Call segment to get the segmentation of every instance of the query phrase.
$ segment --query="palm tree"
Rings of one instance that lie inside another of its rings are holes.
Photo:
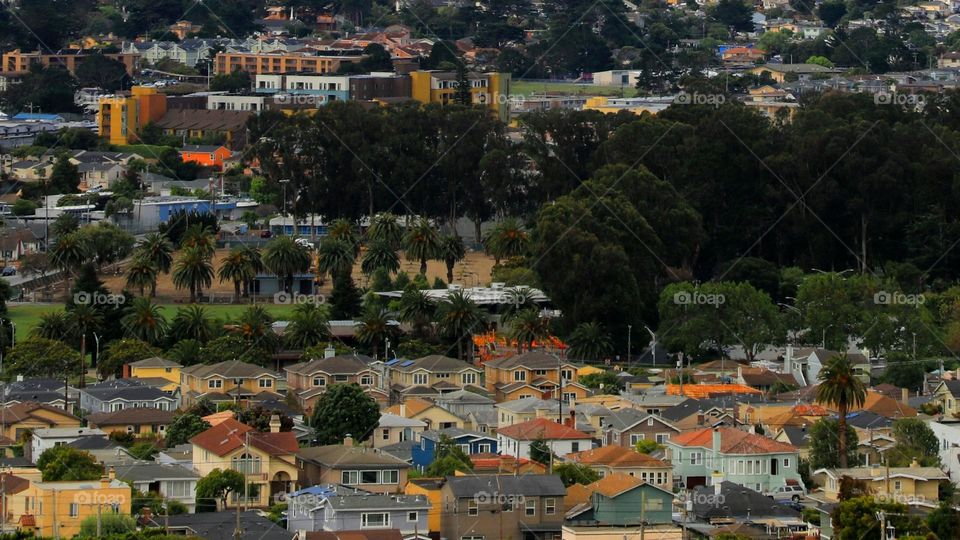
[[[247,283],[256,277],[256,273],[242,248],[235,248],[222,260],[218,274],[220,283],[227,281],[232,281],[234,285],[234,302],[239,303],[242,290],[242,284]]]
[[[134,258],[127,270],[126,286],[136,288],[140,290],[140,296],[144,296],[145,287],[150,287],[151,292],[150,296],[155,298],[158,274],[158,270],[154,263],[144,256],[139,256]]]
[[[379,344],[395,334],[396,327],[391,325],[388,312],[383,309],[379,309],[375,307],[367,310],[360,320],[357,326],[356,335],[359,342],[372,348],[373,355],[376,359]]]
[[[128,311],[124,316],[121,321],[125,328],[128,335],[154,345],[159,344],[165,336],[167,328],[167,320],[162,314],[158,305],[149,298],[142,297],[134,299]]]
[[[392,244],[384,240],[375,240],[369,244],[361,262],[361,269],[364,274],[370,275],[376,270],[380,268],[384,269],[389,273],[395,273],[399,271],[400,267],[400,260],[398,255]]]
[[[190,303],[195,303],[198,296],[202,294],[202,287],[211,287],[214,274],[213,265],[199,248],[185,248],[175,263],[172,277],[173,285],[179,289],[190,289]]]
[[[244,297],[249,297],[251,285],[257,274],[264,273],[265,269],[259,249],[250,245],[245,245],[239,248],[247,267],[248,266],[254,275],[243,283],[243,293]]]
[[[360,244],[360,236],[354,224],[348,220],[344,219],[337,219],[328,227],[327,234],[328,238],[344,242],[351,247],[354,257],[359,254]]]
[[[179,363],[184,366],[194,365],[202,362],[202,346],[198,341],[190,339],[180,340],[171,348],[166,352],[167,357],[172,360]]]
[[[70,280],[71,276],[75,276],[75,271],[85,262],[90,259],[91,251],[88,244],[83,236],[78,232],[74,232],[59,237],[51,252],[51,257],[53,265],[67,274],[66,285],[66,291],[70,290]]]
[[[570,358],[587,361],[592,360],[596,361],[612,353],[613,349],[609,335],[605,331],[602,325],[596,322],[586,322],[578,325],[571,334],[568,340],[570,347],[568,354]]]
[[[456,263],[464,259],[466,255],[465,247],[462,239],[456,234],[444,236],[441,240],[441,247],[440,254],[446,265],[447,269],[447,283],[453,283],[453,270]]]
[[[75,304],[68,312],[67,316],[68,322],[72,330],[71,334],[75,335],[80,340],[80,375],[79,386],[85,386],[86,338],[89,333],[101,329],[103,322],[103,318],[100,312],[92,306],[88,304]]]
[[[173,262],[173,248],[169,240],[165,235],[158,233],[154,233],[146,236],[137,249],[138,256],[144,257],[149,261],[157,268],[158,272],[165,273],[169,273]]]
[[[848,411],[852,408],[858,408],[862,406],[866,398],[866,392],[864,384],[854,373],[853,364],[846,354],[840,354],[829,361],[821,370],[818,376],[820,383],[818,387],[816,401],[825,404],[836,404],[838,415],[838,446],[840,462],[840,468],[847,468],[846,432]]]
[[[58,310],[43,314],[37,324],[31,331],[31,336],[58,340],[62,340],[72,334],[73,330],[71,326],[71,322],[66,311],[62,310]]]
[[[401,247],[403,239],[403,228],[399,223],[397,217],[391,213],[383,213],[375,215],[367,230],[366,235],[368,240],[371,244],[378,241],[384,242],[395,250]]]
[[[309,252],[303,247],[296,243],[291,236],[280,236],[270,241],[265,248],[262,260],[265,267],[275,274],[282,283],[283,290],[290,292],[293,285],[293,276],[298,273],[306,272],[310,268],[311,260]]]
[[[420,274],[425,275],[427,270],[427,261],[438,257],[440,253],[440,239],[438,234],[426,219],[421,219],[417,224],[408,229],[404,237],[404,247],[407,260],[414,261],[420,261]]]
[[[401,321],[411,325],[413,333],[421,337],[426,337],[431,333],[433,316],[436,310],[436,305],[428,296],[424,291],[412,288],[405,291],[401,296],[399,306],[398,315]]]
[[[516,341],[518,353],[522,353],[524,349],[531,350],[534,342],[541,341],[550,335],[548,319],[541,317],[539,311],[535,308],[522,309],[510,322],[510,329],[508,334],[510,338]]]
[[[177,341],[186,340],[193,340],[199,343],[206,343],[215,337],[216,331],[214,325],[214,321],[209,317],[205,308],[199,305],[190,305],[178,309],[173,319],[170,329],[170,334],[171,338]]]
[[[184,233],[181,243],[181,248],[196,248],[207,257],[212,257],[215,252],[216,245],[216,241],[212,230],[208,227],[197,224],[189,226]]]
[[[523,229],[518,220],[509,217],[492,228],[484,239],[485,248],[487,252],[494,256],[495,263],[499,264],[502,259],[524,255],[528,250],[530,241],[528,233]]]
[[[355,254],[354,249],[347,239],[328,237],[321,242],[318,258],[318,271],[323,274],[329,274],[332,276],[349,276],[352,270],[355,259]]]
[[[296,349],[305,349],[329,339],[330,335],[326,311],[322,306],[314,303],[304,303],[296,306],[286,330],[285,337],[289,347]]]
[[[271,350],[276,343],[276,335],[272,329],[273,317],[261,306],[255,305],[249,307],[242,312],[235,324],[235,331],[244,339],[254,343],[254,345],[262,345],[264,349]]]
[[[465,359],[463,343],[465,338],[472,345],[472,336],[476,330],[482,329],[485,318],[480,308],[461,290],[456,290],[438,304],[436,313],[438,329],[441,334],[449,338],[456,340],[458,349],[458,359]]]

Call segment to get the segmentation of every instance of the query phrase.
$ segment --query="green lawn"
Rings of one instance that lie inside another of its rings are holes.
[[[534,93],[542,94],[544,92],[561,94],[584,95],[597,95],[614,96],[619,97],[621,94],[621,87],[597,86],[590,84],[578,84],[563,82],[538,82],[518,80],[513,80],[511,83],[511,93],[517,95],[530,95]],[[631,87],[622,88],[624,97],[634,97],[636,93],[635,89]]]
[[[47,304],[26,304],[22,305],[8,305],[9,318],[16,324],[16,334],[18,340],[27,338],[34,327],[39,323],[41,316],[52,311],[63,309],[63,305]],[[236,316],[250,305],[244,304],[242,305],[204,305],[205,310],[211,317],[219,319],[228,319]],[[257,304],[263,307],[274,317],[278,319],[286,319],[296,306],[291,305]],[[179,307],[183,307],[183,304],[166,304],[160,306],[161,311],[168,321],[172,319]]]

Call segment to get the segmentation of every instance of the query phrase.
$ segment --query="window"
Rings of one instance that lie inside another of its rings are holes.
[[[525,499],[525,516],[536,516],[536,499]]]
[[[334,378],[335,382],[347,382],[350,378],[346,375],[335,375]]]
[[[571,445],[571,453],[574,453],[579,451],[579,443],[577,442],[572,442]]]
[[[390,526],[389,513],[383,512],[379,512],[377,513],[363,513],[361,516],[362,520],[362,528],[385,528]]]
[[[208,388],[215,389],[224,387],[223,386],[223,381],[220,379],[212,379],[208,381]]]
[[[385,441],[390,439],[390,430],[391,429],[387,428],[386,429],[382,429],[382,440],[386,440]]]
[[[471,372],[462,374],[462,384],[466,385],[471,384],[476,384],[476,380],[477,374]]]
[[[547,374],[547,370],[543,369],[537,369],[539,370],[534,370],[534,374],[537,376],[546,376]]]
[[[490,453],[491,451],[491,444],[487,443],[481,443],[477,445],[478,453]]]
[[[649,419],[648,417],[647,424],[649,426],[653,426],[654,424],[654,420],[651,416]]]
[[[413,385],[428,385],[428,374],[424,373],[413,373]]]
[[[260,379],[258,380],[258,384],[259,388],[272,388],[274,382],[270,379],[263,378],[265,379]]]
[[[632,445],[636,445],[640,440],[644,440],[645,438],[645,434],[630,434],[630,444]]]
[[[411,522],[417,522],[419,517],[418,512],[414,511],[408,512],[406,521]]]
[[[114,403],[112,404],[111,405],[111,411],[113,411],[113,412],[122,410],[124,408],[124,404],[122,403]]]
[[[690,465],[703,465],[703,452],[691,452],[690,457]]]
[[[383,470],[382,473],[382,484],[399,484],[399,470]]]
[[[476,500],[468,500],[468,515],[473,516],[478,516],[478,504]]]
[[[355,485],[359,483],[359,471],[353,470],[344,470],[341,474],[341,483],[345,485]]]
[[[78,517],[79,513],[79,503],[70,503],[69,512],[69,516],[72,517]]]
[[[894,489],[896,492],[900,492],[902,489],[902,481],[898,480],[897,479],[894,483]]]
[[[789,468],[790,466],[790,459],[788,458],[783,458],[783,467],[785,468]]]
[[[362,484],[380,484],[380,471],[376,470],[365,470],[361,471],[360,478]]]
[[[240,455],[232,457],[232,468],[237,471],[243,474],[259,474],[261,471],[261,460],[259,456],[254,456],[248,453],[244,453]]]
[[[546,498],[544,504],[544,511],[546,515],[554,515],[556,510],[556,500],[553,498]]]
[[[369,375],[362,375],[360,378],[360,384],[364,386],[371,386],[373,383],[373,377]]]
[[[565,369],[561,371],[561,375],[563,379],[564,380],[569,381],[573,379],[574,378],[573,371],[568,369]]]
[[[669,440],[670,436],[668,433],[660,433],[656,434],[656,441],[658,444],[662,444]]]
[[[164,495],[167,497],[187,497],[192,495],[191,482],[187,481],[166,481],[166,489]]]
[[[645,510],[654,511],[659,511],[663,510],[663,499],[653,498],[646,498],[644,508]]]
[[[518,371],[514,371],[513,375],[514,381],[519,382],[525,382],[526,380],[526,371],[522,370],[516,370]]]
[[[318,376],[313,378],[313,386],[318,387],[325,386],[326,382],[325,378],[323,377]]]

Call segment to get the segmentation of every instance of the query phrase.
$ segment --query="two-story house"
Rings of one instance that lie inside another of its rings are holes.
[[[673,494],[670,490],[644,481],[639,478],[619,473],[614,473],[586,486],[586,490],[590,493],[589,500],[572,508],[566,515],[567,520],[563,528],[563,538],[567,539],[640,537],[649,538],[680,538],[681,530],[672,523]]]
[[[546,419],[541,418],[497,429],[497,437],[499,450],[504,454],[524,458],[530,458],[530,447],[535,441],[544,440],[551,452],[556,455],[564,455],[589,449],[593,447],[592,437],[569,426]]]
[[[98,428],[108,433],[119,432],[137,435],[146,434],[153,434],[164,437],[167,428],[173,421],[175,415],[174,411],[160,409],[149,407],[137,407],[111,412],[94,413],[87,416],[88,427]]]
[[[431,505],[425,496],[417,495],[374,493],[356,488],[333,484],[327,484],[308,487],[287,495],[287,530],[292,531],[329,531],[334,532],[397,529],[405,540],[429,540],[428,515]]]
[[[554,355],[537,350],[513,356],[489,361],[484,364],[486,390],[499,402],[528,397],[535,397],[543,399],[555,399],[559,396],[566,402],[583,398],[588,394],[588,390],[578,382],[577,365],[562,360]]]
[[[39,429],[59,427],[66,428],[78,428],[81,424],[80,418],[68,413],[62,409],[55,406],[28,401],[9,405],[0,409],[0,425],[4,437],[16,441],[20,441],[26,433]]]
[[[344,355],[333,355],[331,351],[329,356],[295,364],[285,367],[288,390],[294,393],[298,402],[306,413],[312,411],[321,395],[333,384],[357,384],[380,404],[385,405],[389,400],[388,393],[381,389],[380,372],[373,368],[365,357],[356,354]]]
[[[539,418],[544,418],[560,422],[560,404],[556,399],[548,400],[535,397],[526,397],[496,404],[495,409],[497,413],[497,427],[503,427],[528,421]]]
[[[376,448],[381,448],[406,441],[414,441],[426,428],[426,423],[422,421],[388,413],[382,413],[376,430],[374,434],[370,439],[371,445]]]
[[[464,429],[468,427],[466,420],[439,406],[425,399],[412,397],[406,399],[402,403],[393,405],[384,411],[388,413],[403,417],[423,421],[428,429],[445,429],[453,427]]]
[[[603,437],[605,445],[618,445],[627,448],[631,448],[642,440],[654,441],[659,444],[663,444],[681,430],[657,415],[647,414],[635,409],[625,409],[614,412],[604,418]]]
[[[227,419],[190,439],[193,449],[192,455],[193,469],[203,477],[215,469],[231,469],[244,474],[247,480],[245,493],[233,493],[227,504],[230,508],[240,504],[258,507],[266,507],[274,503],[282,495],[290,491],[299,473],[296,463],[296,454],[299,450],[295,435],[291,432],[280,432],[280,418],[275,416],[270,420],[270,432],[260,432],[233,419]]]
[[[164,464],[149,462],[135,462],[116,467],[117,479],[130,484],[137,490],[143,493],[157,493],[166,499],[175,500],[185,505],[190,513],[195,512],[196,498],[196,484],[199,478],[198,474],[192,470],[177,464]]]
[[[385,372],[389,382],[391,397],[394,401],[401,401],[408,395],[441,394],[461,390],[465,388],[482,388],[482,369],[463,361],[440,355],[430,355],[416,359],[391,359],[384,363]]]
[[[419,441],[411,450],[413,465],[423,472],[436,458],[438,446],[444,437],[449,438],[450,443],[458,447],[468,456],[483,454],[498,454],[498,442],[495,437],[475,432],[465,431],[454,427],[437,431],[426,431],[420,434]]]
[[[90,437],[101,438],[105,438],[106,433],[101,430],[93,428],[70,427],[66,428],[44,428],[34,430],[30,438],[29,452],[25,446],[25,457],[29,458],[32,463],[36,463],[42,453],[51,448],[71,443],[80,439]]]
[[[191,366],[181,369],[181,386],[184,406],[189,407],[201,399],[207,399],[214,403],[235,402],[246,402],[255,396],[259,399],[267,396],[273,399],[282,400],[278,387],[281,380],[280,374],[268,369],[253,364],[232,360],[209,365],[201,364]]]
[[[80,408],[89,413],[98,413],[118,411],[129,408],[150,407],[162,410],[176,410],[179,405],[179,399],[155,387],[145,385],[139,381],[132,379],[118,379],[100,382],[80,389]]]
[[[182,365],[174,361],[159,357],[152,357],[146,359],[130,363],[124,366],[123,372],[124,378],[134,378],[143,381],[150,381],[155,382],[162,390],[172,393],[181,385],[181,373]]]
[[[716,427],[683,432],[666,441],[666,457],[673,464],[675,479],[682,481],[687,489],[706,484],[715,471],[722,474],[724,479],[764,493],[789,484],[801,485],[799,470],[799,453],[796,447],[769,438],[728,427]]]
[[[931,401],[940,405],[943,413],[946,418],[960,418],[960,379],[945,380],[940,382],[933,392],[933,397]]]
[[[904,504],[911,507],[934,508],[940,503],[939,488],[942,483],[950,481],[949,477],[938,467],[921,467],[915,459],[908,467],[894,467],[888,468],[878,465],[867,467],[840,469],[820,469],[812,473],[817,484],[823,486],[822,496],[829,502],[839,502],[841,479],[845,477],[864,482],[871,493],[877,498]]]
[[[529,540],[552,540],[560,535],[564,517],[563,512],[566,490],[560,478],[555,475],[468,475],[447,477],[441,491],[443,512],[456,519],[443,519],[441,525],[441,537],[451,539],[482,539],[523,538]]]
[[[645,454],[640,453],[634,450],[615,445],[610,445],[569,454],[563,457],[567,461],[587,466],[596,471],[603,477],[613,474],[623,474],[637,478],[668,490],[672,490],[673,470],[670,464]]]
[[[300,449],[297,454],[298,486],[312,486],[320,484],[340,484],[378,493],[401,493],[406,482],[410,464],[389,454],[364,446],[353,446],[352,440],[348,439],[341,445],[330,445]]]

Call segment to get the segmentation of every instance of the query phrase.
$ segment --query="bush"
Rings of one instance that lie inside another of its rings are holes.
[[[131,515],[104,513],[98,516],[94,515],[90,516],[84,519],[81,523],[80,537],[102,537],[117,534],[124,534],[136,531],[136,524]],[[99,530],[100,534],[98,534],[98,519],[99,521]]]

